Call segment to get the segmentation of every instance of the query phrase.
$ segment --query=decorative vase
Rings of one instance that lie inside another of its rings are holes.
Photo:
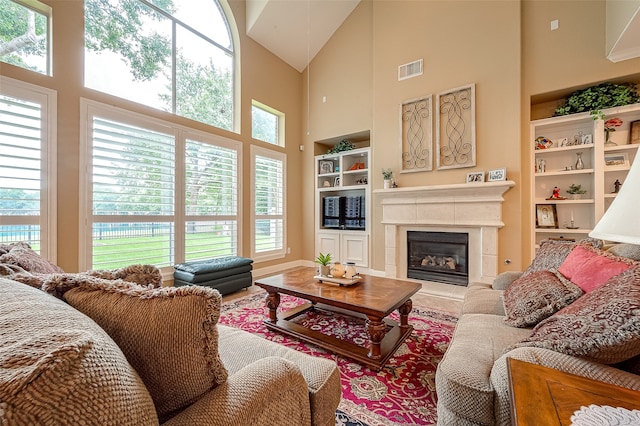
[[[327,276],[329,275],[331,270],[331,266],[329,265],[319,265],[319,274],[323,276]]]
[[[611,131],[606,129],[605,128],[605,133],[606,137],[605,146],[616,146],[617,144],[610,139],[611,135]]]
[[[391,179],[385,179],[384,182],[384,189],[390,189],[392,186]]]
[[[346,271],[346,277],[350,279],[358,275],[357,271],[355,267],[355,263],[353,262],[347,262]]]
[[[582,159],[582,155],[581,151],[576,153],[577,157],[575,168],[576,170],[580,170],[584,169],[584,164]]]
[[[343,265],[339,262],[335,262],[333,266],[332,268],[331,266],[330,272],[331,276],[335,278],[342,278],[345,274],[346,272]]]
[[[571,194],[572,199],[577,200],[582,199],[582,194],[573,193],[575,194]]]

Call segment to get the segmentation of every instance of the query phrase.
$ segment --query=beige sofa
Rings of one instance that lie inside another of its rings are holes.
[[[334,362],[303,354],[242,331],[218,325],[221,299],[217,290],[196,286],[178,288],[145,286],[113,277],[124,274],[93,270],[92,274],[32,273],[9,259],[0,259],[0,317],[0,425],[64,425],[79,424],[102,425],[228,425],[232,424],[263,425],[335,425],[335,413],[341,397],[339,370]],[[149,270],[133,275],[128,269],[126,276],[132,280],[149,278]]]
[[[452,341],[437,369],[436,378],[438,425],[448,426],[467,425],[511,425],[511,415],[506,360],[510,357],[633,389],[640,390],[640,372],[638,355],[625,363],[607,365],[584,356],[578,357],[547,348],[540,342],[519,343],[531,338],[533,327],[518,328],[505,323],[504,293],[507,288],[524,274],[517,272],[508,272],[500,275],[493,284],[471,283],[465,296],[461,316],[456,327]],[[556,259],[538,259],[524,272],[561,265],[565,259],[564,255]],[[640,301],[640,274],[630,274],[634,282],[630,296]],[[640,346],[640,340],[636,334],[631,345],[636,355]],[[633,327],[638,330],[637,313]],[[576,301],[568,303],[569,308],[576,305]],[[568,341],[567,348],[574,344]]]

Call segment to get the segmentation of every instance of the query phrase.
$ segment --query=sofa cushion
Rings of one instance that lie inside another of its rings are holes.
[[[63,270],[56,265],[50,262],[34,251],[30,247],[24,243],[19,243],[12,246],[8,252],[0,256],[0,263],[5,263],[17,265],[24,269],[26,272],[43,274],[58,273],[63,272]]]
[[[59,275],[54,277],[43,286],[48,291],[62,290],[64,300],[93,319],[114,339],[143,380],[152,396],[161,422],[171,417],[173,413],[194,402],[203,394],[226,380],[228,374],[218,356],[218,334],[216,326],[219,317],[221,297],[216,290],[200,286],[151,288],[139,286],[119,280],[109,281],[93,277],[80,275],[68,276]]]
[[[485,314],[504,315],[504,310],[502,298],[503,291],[493,289],[491,284],[479,282],[470,282],[464,297],[464,301],[462,307],[462,314]]]
[[[584,293],[579,287],[563,277],[556,271],[538,271],[522,277],[513,282],[504,292],[504,306],[506,315],[504,320],[507,324],[517,327],[529,327],[534,325],[578,299]]]
[[[602,285],[610,278],[623,272],[638,263],[629,259],[619,257],[592,247],[584,246],[576,246],[557,270],[563,275],[574,283],[587,293]]]
[[[309,390],[311,408],[312,424],[317,425],[335,424],[335,411],[340,401],[340,373],[335,362],[301,353],[287,347],[237,329],[219,324],[220,356],[230,375],[233,375],[248,365],[261,359],[274,356],[291,361],[299,368],[307,383]]]
[[[530,334],[530,329],[515,328],[504,324],[502,316],[486,314],[465,314],[458,320],[452,341],[436,371],[436,385],[438,396],[438,412],[454,413],[459,418],[465,418],[467,422],[458,424],[495,425],[494,404],[494,392],[490,379],[491,370],[496,359],[502,356],[504,349],[523,339]]]
[[[512,347],[532,346],[544,348],[598,362],[608,364],[624,361],[640,354],[640,281],[640,267],[635,267],[609,279],[604,285],[586,294],[570,305],[538,324],[529,337]]]
[[[11,280],[0,277],[0,377],[0,423],[19,425],[68,425],[77,424],[146,425],[159,424],[153,402],[143,382],[114,341],[94,321],[65,303],[39,290]]]
[[[621,257],[631,259],[636,261],[640,261],[640,245],[636,245],[632,244],[623,243],[621,244],[615,244],[610,247],[607,251],[611,254]]]
[[[602,248],[602,241],[597,239],[587,238],[579,242],[575,242],[556,240],[545,240],[541,241],[535,257],[530,266],[523,272],[523,276],[534,272],[546,270],[557,270],[569,254],[576,246],[583,245],[590,245],[597,248]]]

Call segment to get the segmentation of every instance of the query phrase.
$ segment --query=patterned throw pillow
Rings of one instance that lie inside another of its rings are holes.
[[[207,287],[197,286],[155,288],[142,286],[118,280],[109,281],[94,277],[78,275],[74,276],[55,275],[43,287],[44,291],[61,293],[65,301],[94,320],[113,338],[142,379],[152,397],[161,423],[167,420],[174,413],[190,404],[207,391],[226,381],[228,374],[219,357],[217,322],[219,318],[221,297],[218,291]]]
[[[31,249],[28,245],[21,243],[14,246],[6,253],[0,256],[0,263],[4,263],[18,265],[26,271],[32,273],[48,274],[55,273],[60,273],[64,271],[56,265],[50,262]]]
[[[555,271],[538,271],[518,279],[511,284],[504,292],[505,323],[517,327],[528,327],[534,325],[577,300],[584,293],[579,287],[567,280]]]
[[[640,267],[635,267],[611,278],[602,286],[583,296],[573,303],[538,324],[534,329],[530,337],[508,349],[530,346],[544,348],[600,363],[611,364],[624,361],[640,354]]]
[[[569,254],[576,246],[583,245],[590,245],[597,248],[602,248],[602,241],[597,239],[587,238],[579,242],[575,242],[552,240],[542,240],[531,265],[524,271],[523,276],[527,275],[534,272],[546,270],[557,270]]]
[[[588,246],[577,246],[567,257],[558,270],[563,276],[570,280],[583,290],[589,292],[602,285],[612,277],[621,273],[638,263],[636,261],[615,256],[607,252]]]

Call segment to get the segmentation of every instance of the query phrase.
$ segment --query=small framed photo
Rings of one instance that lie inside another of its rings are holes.
[[[605,154],[604,160],[606,167],[614,167],[629,166],[629,162],[628,155],[625,153]]]
[[[334,187],[338,187],[341,186],[341,182],[340,177],[336,177],[334,180]]]
[[[364,176],[355,179],[355,184],[358,185],[367,185],[368,181],[366,176]]]
[[[483,171],[481,172],[475,172],[467,173],[466,182],[469,183],[480,182],[484,182],[484,173]]]
[[[333,161],[320,160],[319,163],[319,173],[322,174],[333,173],[334,171],[334,165]]]
[[[504,168],[500,168],[502,169],[497,169],[489,171],[488,174],[488,180],[489,182],[496,181],[502,181],[506,180],[506,169]]]
[[[632,144],[639,144],[640,142],[640,120],[638,120],[630,123],[630,133],[629,131],[630,138],[629,143]]]
[[[558,220],[557,215],[556,208],[555,204],[536,204],[536,228],[558,228]]]

